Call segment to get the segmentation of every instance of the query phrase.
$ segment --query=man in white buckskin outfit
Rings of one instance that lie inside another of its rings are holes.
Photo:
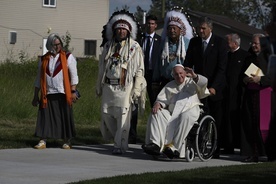
[[[103,34],[104,32],[107,41],[103,47],[102,57],[99,63],[99,71],[96,91],[97,95],[102,97],[101,108],[101,131],[104,138],[109,139],[114,138],[114,148],[111,154],[123,154],[128,148],[128,139],[130,124],[130,118],[132,107],[132,102],[140,96],[142,89],[146,87],[146,83],[144,77],[144,71],[143,52],[139,44],[135,41],[138,28],[137,23],[131,13],[122,10],[113,14],[104,28]]]
[[[207,88],[207,78],[199,74],[195,74],[191,68],[185,68],[180,64],[176,64],[172,70],[172,75],[174,80],[165,85],[159,94],[152,110],[152,113],[148,120],[146,136],[146,144],[142,145],[143,150],[148,154],[153,155],[158,155],[162,152],[170,158],[172,159],[176,155],[181,158],[185,158],[185,140],[190,130],[197,121],[200,114],[200,99],[209,95]]]

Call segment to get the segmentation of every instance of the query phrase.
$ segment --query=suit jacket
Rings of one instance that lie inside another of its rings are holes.
[[[226,75],[225,77],[227,62],[227,54],[228,48],[226,40],[213,34],[212,35],[204,53],[204,55],[202,51],[202,39],[199,37],[195,37],[191,39],[188,48],[184,64],[186,66],[193,68],[195,72],[204,76],[208,79],[208,88],[214,88],[216,91],[216,95],[210,97],[211,100],[222,100],[223,96],[223,90],[226,85]]]
[[[160,50],[161,40],[161,36],[155,33],[153,39],[152,38],[153,42],[151,56],[152,66],[152,70],[154,70],[155,66],[155,65],[159,60],[161,51]],[[143,49],[143,45],[145,41],[145,38],[146,40],[145,34],[144,34],[139,44]],[[146,63],[144,63],[145,69],[145,71],[149,70],[148,68],[148,64]]]

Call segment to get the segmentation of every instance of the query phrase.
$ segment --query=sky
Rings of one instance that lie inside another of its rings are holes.
[[[135,13],[136,11],[136,7],[139,6],[144,10],[147,11],[150,9],[150,6],[152,2],[151,0],[110,0],[109,16],[110,14],[110,17],[116,8],[117,6],[120,10],[124,5],[128,5],[126,6],[130,7],[129,10],[131,13]]]

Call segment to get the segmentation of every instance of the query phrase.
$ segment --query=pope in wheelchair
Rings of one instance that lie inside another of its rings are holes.
[[[207,97],[209,93],[207,86],[207,78],[194,72],[191,68],[186,67],[184,68],[181,64],[177,64],[172,68],[172,73],[174,80],[166,84],[160,92],[152,109],[152,112],[148,120],[147,125],[145,144],[141,145],[144,152],[152,156],[165,155],[172,160],[174,157],[185,158],[185,153],[187,149],[187,142],[186,138],[190,131],[197,122],[201,113],[200,105],[202,105],[200,99]]]

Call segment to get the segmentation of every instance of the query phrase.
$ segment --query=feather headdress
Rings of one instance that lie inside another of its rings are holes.
[[[125,28],[129,33],[131,38],[135,40],[137,39],[138,34],[141,34],[141,29],[139,24],[133,14],[128,11],[124,10],[120,10],[113,13],[108,22],[103,28],[102,35],[103,41],[101,45],[102,47],[106,41],[111,41],[114,36],[114,30],[118,28]]]
[[[167,13],[164,21],[164,25],[162,35],[163,49],[161,57],[162,61],[162,65],[164,65],[166,59],[169,64],[170,61],[168,60],[169,52],[169,40],[167,36],[167,27],[173,25],[179,27],[181,30],[180,38],[179,40],[176,54],[177,58],[177,63],[182,64],[181,61],[185,59],[186,54],[184,37],[189,40],[196,35],[192,26],[192,24],[190,20],[188,20],[189,18],[186,13],[184,15],[181,11],[174,9]]]
[[[187,18],[184,14],[180,12],[175,10],[170,10],[172,11],[167,12],[164,22],[164,25],[162,35],[162,39],[166,39],[165,38],[167,35],[167,27],[171,25],[173,25],[178,26],[181,30],[181,35],[187,37],[185,38],[192,39],[190,38],[194,37],[194,32],[193,28]]]

